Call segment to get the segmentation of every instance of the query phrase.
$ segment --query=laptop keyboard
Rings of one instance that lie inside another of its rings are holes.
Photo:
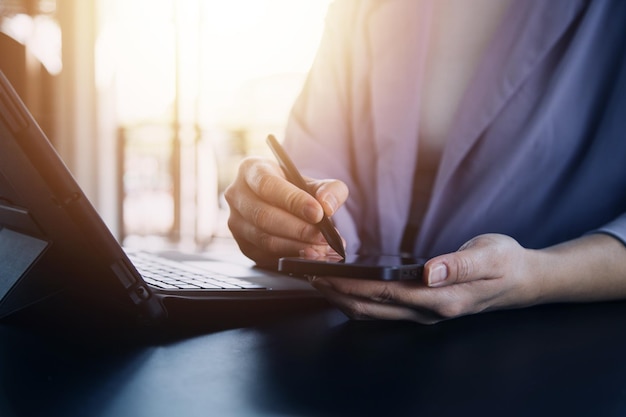
[[[180,262],[172,261],[153,255],[147,253],[137,252],[127,254],[129,258],[147,283],[158,288],[171,290],[175,289],[196,290],[215,290],[266,289],[266,287],[253,282],[237,278],[227,276],[214,271],[208,271],[190,266]]]

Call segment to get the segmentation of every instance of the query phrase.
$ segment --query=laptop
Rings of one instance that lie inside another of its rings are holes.
[[[0,70],[0,320],[28,311],[27,318],[50,314],[88,323],[94,320],[112,325],[162,325],[216,327],[244,324],[260,317],[288,314],[300,309],[316,308],[323,304],[322,298],[306,281],[269,271],[217,259],[211,259],[210,252],[200,255],[166,252],[128,251],[121,247],[85,195],[5,76]]]

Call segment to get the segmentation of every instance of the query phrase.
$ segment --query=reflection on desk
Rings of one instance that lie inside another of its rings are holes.
[[[365,415],[486,416],[626,416],[626,331],[626,303],[601,303],[585,305],[545,306],[523,310],[492,313],[463,318],[431,326],[399,322],[352,322],[333,309],[251,327],[178,338],[134,338],[112,334],[59,334],[53,330],[0,325],[0,416],[361,416]]]

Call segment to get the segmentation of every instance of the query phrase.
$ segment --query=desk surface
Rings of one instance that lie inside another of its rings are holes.
[[[603,303],[587,305],[551,306],[478,315],[431,326],[386,322],[351,322],[333,309],[274,323],[165,340],[131,340],[113,335],[59,334],[53,329],[43,330],[7,325],[0,325],[0,416],[15,416],[293,416],[409,415],[480,416],[626,416],[626,303]]]

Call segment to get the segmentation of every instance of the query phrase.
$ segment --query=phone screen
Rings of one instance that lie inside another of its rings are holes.
[[[352,255],[348,254],[345,259],[335,256],[315,258],[289,257],[279,259],[278,271],[294,276],[306,277],[321,276],[331,276],[380,280],[398,280],[421,279],[423,267],[426,260],[421,258],[389,255]]]

